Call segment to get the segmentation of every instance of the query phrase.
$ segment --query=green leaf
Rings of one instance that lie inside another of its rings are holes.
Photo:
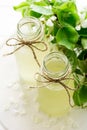
[[[21,10],[21,13],[23,17],[28,16],[29,12],[27,9],[28,8],[25,8]]]
[[[87,49],[87,39],[86,38],[82,38],[81,41],[81,43],[83,47],[83,49]]]
[[[47,2],[42,0],[41,1],[37,1],[33,0],[36,1],[34,3],[35,5],[44,6],[48,6]]]
[[[54,25],[51,33],[53,35],[51,36],[56,36],[57,33],[59,28],[58,23],[57,21],[54,21]]]
[[[73,2],[67,1],[69,2],[66,2],[61,5],[57,7],[56,12],[58,19],[62,26],[63,25],[69,24],[75,27],[76,25],[79,21],[79,17],[75,3]]]
[[[87,58],[87,49],[85,49],[82,51],[81,52],[78,57],[79,60],[86,60]]]
[[[83,37],[87,37],[87,28],[80,28],[82,29],[78,30],[79,35]]]
[[[83,85],[83,87],[82,85],[80,89],[79,96],[80,98],[82,103],[83,103],[87,102],[87,85]]]
[[[87,59],[85,60],[78,60],[78,65],[81,70],[83,73],[87,73]]]
[[[84,75],[79,75],[78,72],[74,71],[76,72],[73,73],[74,83],[75,88],[79,88],[77,87],[80,86],[81,82],[81,76],[82,76]]]
[[[82,51],[81,52],[78,56],[78,65],[81,70],[83,73],[87,73],[87,49],[85,49]]]
[[[82,85],[74,92],[73,97],[74,103],[79,106],[84,106],[85,103],[87,103],[87,85]]]
[[[72,67],[72,71],[75,71],[77,67],[78,63],[76,53],[75,52],[68,49],[65,49],[64,53],[67,57],[69,60]]]
[[[78,68],[76,68],[74,72],[79,75],[82,75],[83,77],[83,72]],[[77,63],[78,63],[78,62],[77,61]]]
[[[79,96],[79,91],[81,90],[77,89],[78,90],[74,91],[73,98],[73,102],[74,100],[75,105],[80,106],[82,105],[81,100]]]
[[[77,41],[78,41],[79,36],[75,29],[71,26],[67,26],[67,27],[60,28],[57,33],[56,37],[58,44],[64,46],[69,49],[72,50],[73,50],[75,46]]]
[[[32,11],[45,15],[52,15],[53,14],[52,9],[48,8],[44,7],[46,6],[41,6],[32,4],[30,7]]]
[[[29,4],[27,2],[23,2],[18,5],[13,7],[14,10],[18,11],[22,11],[22,10],[27,8],[28,6],[29,8]]]
[[[41,17],[41,14],[31,10],[29,14],[29,15],[37,18]]]

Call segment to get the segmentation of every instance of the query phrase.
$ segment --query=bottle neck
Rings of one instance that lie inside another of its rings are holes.
[[[47,75],[49,77],[53,79],[60,79],[64,77],[68,74],[70,67],[69,62],[66,56],[65,55],[58,52],[54,52],[50,53],[44,58],[42,68],[42,73]]]
[[[24,39],[22,40],[29,41],[38,41],[42,40],[43,36],[43,28],[41,23],[37,18],[31,17],[27,17],[23,18],[18,22],[17,27],[17,35],[22,38]]]

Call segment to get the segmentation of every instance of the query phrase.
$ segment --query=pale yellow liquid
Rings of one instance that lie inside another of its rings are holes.
[[[15,55],[16,55],[16,57],[18,68],[19,73],[21,81],[25,82],[23,83],[28,83],[28,85],[34,86],[36,83],[35,77],[35,73],[37,73],[39,69],[39,67],[35,60],[32,52],[30,48],[26,46],[22,47],[21,49],[17,51]],[[34,51],[40,64],[42,64],[43,58],[46,54],[47,52],[48,51],[42,52],[35,49],[34,50]],[[39,47],[39,45],[43,48],[42,44],[40,45],[41,44],[37,44]]]
[[[70,109],[69,100],[67,93],[65,90],[60,84],[54,84],[56,83],[52,84],[48,87],[50,88],[43,87],[45,88],[39,88],[38,91],[38,97],[37,99],[39,103],[39,107],[40,111],[44,112],[45,113],[49,116],[55,117],[59,117],[64,115],[68,112],[69,112]],[[58,59],[58,61],[55,60],[52,62],[47,63],[47,66],[48,70],[49,70],[53,72],[57,72],[63,70],[65,68],[65,64],[63,61],[61,65],[61,63]],[[66,81],[65,83],[69,85],[73,85],[73,82],[71,81]],[[56,90],[54,89],[50,89],[52,88],[56,88],[54,87],[58,88]]]
[[[63,60],[55,58],[54,57],[51,61],[51,59],[47,62],[45,66],[46,66],[47,70],[54,73],[57,72],[55,73],[60,72],[65,69],[65,64]]]

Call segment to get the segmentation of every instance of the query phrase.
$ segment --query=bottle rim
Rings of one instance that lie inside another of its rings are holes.
[[[17,32],[19,36],[24,37],[31,37],[33,38],[29,40],[35,39],[39,39],[38,38],[42,30],[42,25],[40,21],[36,18],[31,16],[27,17],[24,17],[20,19],[17,25]],[[34,24],[36,28],[37,29],[33,32],[27,34],[23,32],[22,27],[27,24]]]
[[[64,77],[70,72],[68,72],[70,68],[70,65],[68,60],[66,56],[63,54],[59,52],[52,52],[50,53],[44,57],[42,65],[42,73],[48,75],[50,78],[55,79],[59,79]],[[58,58],[65,63],[65,65],[64,69],[61,70],[56,72],[49,71],[46,65],[46,62],[51,59],[53,58]]]

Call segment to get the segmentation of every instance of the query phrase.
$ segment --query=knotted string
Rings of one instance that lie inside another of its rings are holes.
[[[41,41],[27,41],[23,40],[22,36],[21,39],[18,35],[17,38],[13,37],[14,38],[10,38],[6,41],[6,45],[9,46],[20,46],[18,47],[13,51],[9,53],[3,55],[5,56],[10,55],[14,53],[26,45],[27,46],[30,48],[33,54],[35,60],[39,67],[40,67],[40,64],[34,50],[34,48],[39,51],[43,52],[47,50],[47,46],[45,42]],[[45,48],[43,49],[39,48],[36,46],[34,45],[37,43],[43,44]],[[15,42],[14,43],[10,43],[13,39]]]
[[[36,81],[44,84],[45,82],[46,84],[39,87],[32,87],[32,86],[29,88],[40,88],[49,86],[49,85],[54,83],[59,84],[66,90],[69,100],[69,103],[72,108],[74,105],[72,105],[71,101],[71,97],[69,91],[70,90],[74,91],[76,89],[71,88],[68,86],[63,82],[61,81],[68,80],[73,80],[73,78],[67,78],[66,75],[63,77],[59,79],[54,79],[45,74],[36,73],[35,76]],[[38,77],[43,78],[43,80],[39,80]]]

